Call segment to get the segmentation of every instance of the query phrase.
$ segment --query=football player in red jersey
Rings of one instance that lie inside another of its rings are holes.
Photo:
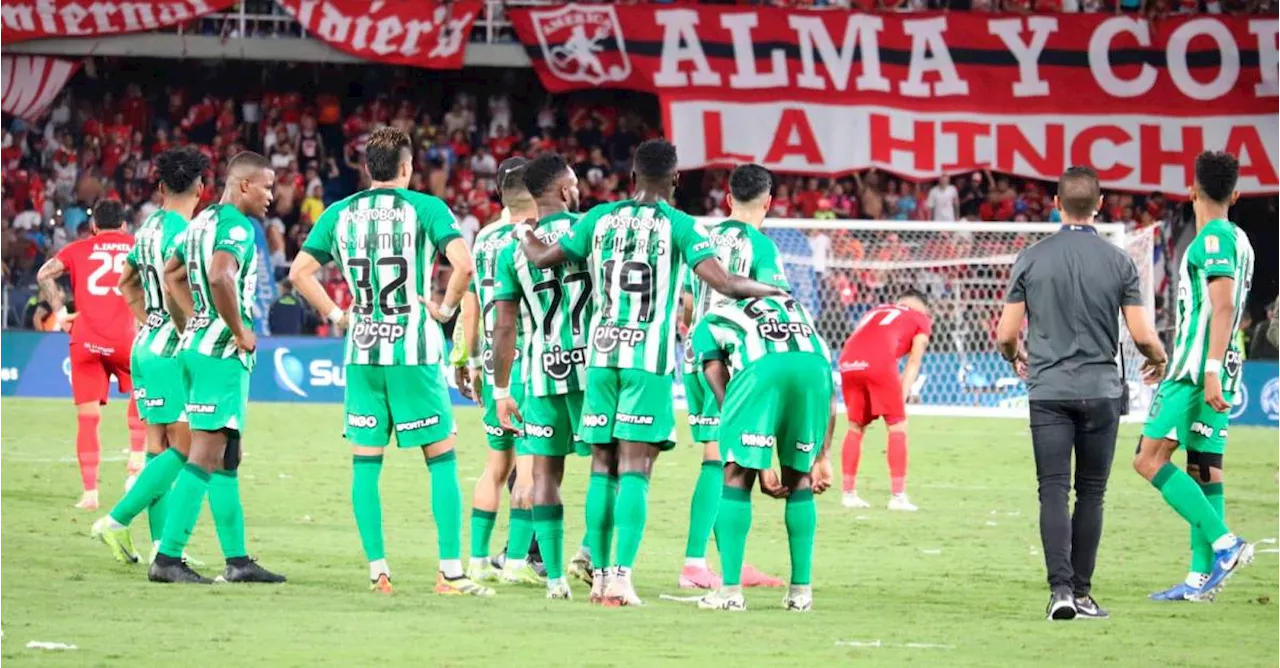
[[[908,290],[893,304],[879,305],[867,312],[844,344],[839,360],[843,396],[849,421],[849,428],[844,440],[842,456],[843,505],[852,508],[870,507],[856,492],[856,476],[861,454],[861,443],[866,426],[876,418],[883,418],[888,428],[888,460],[892,495],[888,505],[889,510],[916,511],[906,495],[905,484],[907,465],[907,430],[905,403],[918,375],[931,334],[932,322],[926,296],[918,291]],[[900,377],[898,370],[898,359],[909,354],[906,366]]]
[[[120,202],[104,200],[93,206],[91,222],[92,236],[69,244],[40,268],[37,278],[42,293],[55,312],[65,309],[55,281],[65,273],[71,278],[76,313],[68,318],[71,338],[70,350],[71,382],[78,420],[76,447],[84,493],[76,508],[95,511],[98,507],[98,473],[100,450],[98,431],[102,405],[108,401],[110,376],[115,375],[120,392],[131,393],[130,354],[135,332],[135,316],[117,287],[128,254],[134,243],[134,237],[124,229],[125,213]],[[135,403],[130,399],[128,414],[130,438],[129,476],[136,474],[144,460],[145,426],[139,418]]]

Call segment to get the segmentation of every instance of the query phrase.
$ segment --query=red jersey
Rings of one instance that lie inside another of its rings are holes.
[[[839,360],[841,371],[856,370],[866,368],[891,368],[896,372],[898,359],[909,353],[913,338],[918,334],[930,335],[932,327],[931,317],[903,306],[883,303],[867,312],[844,344]]]
[[[72,342],[90,342],[102,345],[127,345],[135,335],[135,319],[117,286],[128,255],[134,244],[134,236],[122,230],[106,230],[92,237],[68,244],[56,256],[64,266],[71,280],[77,317],[73,323],[71,333]]]

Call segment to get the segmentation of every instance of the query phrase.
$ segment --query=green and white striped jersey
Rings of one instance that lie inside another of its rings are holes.
[[[322,263],[337,262],[353,295],[345,358],[347,364],[384,366],[438,364],[446,348],[443,331],[419,299],[431,297],[431,280],[433,263],[451,241],[461,238],[455,217],[441,199],[411,190],[386,188],[362,191],[331,205],[318,220],[302,248]]]
[[[1172,361],[1166,377],[1172,380],[1187,380],[1198,385],[1203,384],[1203,368],[1208,355],[1210,314],[1212,310],[1208,293],[1209,279],[1216,277],[1232,278],[1235,284],[1233,301],[1234,315],[1230,330],[1233,334],[1238,328],[1252,280],[1254,268],[1254,251],[1244,231],[1228,220],[1218,219],[1209,222],[1197,235],[1186,250],[1180,266],[1177,300],[1176,331]],[[1240,384],[1243,356],[1237,339],[1232,335],[1227,351],[1222,378],[1223,392],[1234,392]]]
[[[549,269],[540,269],[529,261],[519,245],[512,245],[502,251],[497,263],[494,300],[523,302],[527,310],[521,319],[527,326],[527,358],[523,369],[524,381],[535,397],[556,396],[585,390],[585,379],[589,321],[592,314],[591,275],[585,262],[568,262]],[[538,223],[535,233],[545,243],[554,244],[571,230],[580,216],[566,212],[544,217]]]
[[[591,321],[588,366],[640,370],[667,376],[674,371],[675,334],[685,266],[694,266],[716,254],[693,218],[664,202],[642,204],[631,200],[598,205],[585,214],[558,243],[572,261],[587,261],[593,281],[594,311]]]
[[[691,334],[691,343],[698,365],[709,359],[720,359],[726,362],[731,374],[735,375],[765,355],[789,352],[817,353],[830,363],[831,357],[829,347],[819,334],[808,311],[793,299],[780,297],[767,297],[756,299],[746,299],[713,307],[698,323]]]
[[[141,346],[158,355],[170,357],[176,354],[180,341],[180,334],[172,321],[166,308],[163,281],[164,267],[188,225],[188,221],[181,215],[172,211],[161,209],[144,220],[135,232],[136,243],[126,258],[139,274],[144,296],[144,305],[148,317],[133,343],[135,347]]]
[[[227,252],[234,256],[239,265],[236,277],[236,288],[243,327],[253,329],[252,310],[257,280],[255,228],[245,215],[229,203],[220,203],[207,208],[193,220],[177,242],[174,251],[179,260],[186,264],[193,300],[193,313],[186,323],[180,346],[181,350],[192,350],[216,358],[239,357],[246,368],[252,371],[255,361],[254,354],[241,352],[235,345],[232,332],[215,309],[209,279],[213,257],[216,252]]]
[[[496,303],[494,298],[499,256],[504,249],[518,245],[513,233],[514,224],[494,222],[481,229],[476,235],[472,249],[476,271],[469,289],[477,295],[481,311],[481,324],[483,332],[480,342],[480,349],[475,353],[481,357],[486,378],[491,384],[495,366],[492,350],[492,333],[496,323]],[[524,352],[528,322],[522,307],[517,326],[516,353],[515,359],[519,359]]]
[[[790,292],[791,288],[787,279],[776,243],[759,230],[749,224],[734,220],[728,220],[712,227],[708,233],[708,238],[719,260],[730,273],[746,277]],[[716,292],[699,279],[690,267],[687,271],[687,283],[693,295],[694,307],[691,326],[696,325],[711,308],[733,301]],[[691,373],[696,370],[691,354],[686,354],[684,373]],[[688,346],[687,353],[693,349]]]

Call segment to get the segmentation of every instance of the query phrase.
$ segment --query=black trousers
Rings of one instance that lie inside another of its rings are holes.
[[[1089,595],[1103,523],[1103,500],[1113,461],[1119,420],[1119,408],[1117,399],[1030,401],[1030,423],[1039,488],[1040,530],[1049,586],[1054,590],[1069,590],[1078,597]],[[1068,498],[1073,479],[1076,496],[1074,513],[1069,512]],[[1074,477],[1071,470],[1073,452],[1076,459]]]

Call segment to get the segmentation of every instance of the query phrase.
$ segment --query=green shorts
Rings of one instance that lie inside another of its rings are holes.
[[[720,423],[720,407],[702,373],[684,373],[683,382],[686,396],[688,419],[693,441],[697,443],[717,442]]]
[[[829,420],[832,391],[831,366],[821,355],[801,352],[787,352],[768,355],[751,363],[730,379],[721,413],[720,446],[726,460],[748,469],[764,470],[772,467],[772,454],[776,447],[781,466],[808,473],[821,450]]]
[[[675,441],[675,425],[672,394],[673,378],[642,370],[588,367],[580,436],[585,443],[592,445],[607,445],[616,439],[655,444],[663,450],[672,449]]]
[[[249,392],[250,372],[238,357],[218,358],[203,354],[193,350],[181,350],[178,355],[183,372],[183,379],[186,389],[185,409],[191,429],[202,431],[217,431],[226,429],[243,432]]]
[[[344,436],[356,446],[387,447],[394,432],[398,448],[419,447],[447,440],[454,432],[454,423],[448,386],[439,365],[385,366],[348,364],[346,368],[346,386],[344,408],[346,414]]]
[[[1152,401],[1142,434],[1149,438],[1175,440],[1189,451],[1213,454],[1224,454],[1227,440],[1229,413],[1219,413],[1204,401],[1203,388],[1193,383],[1181,380],[1175,381],[1167,380],[1161,383]],[[1232,403],[1233,393],[1224,393],[1224,398],[1228,403]]]
[[[518,454],[524,454],[520,436],[507,432],[501,428],[497,413],[496,404],[492,397],[491,377],[485,374],[484,383],[481,390],[481,395],[483,402],[483,415],[482,420],[487,439],[488,445],[491,449],[499,451],[506,451],[515,447]],[[521,379],[521,363],[518,359],[513,362],[510,378],[510,389],[512,397],[522,412],[524,411],[525,387]]]
[[[524,447],[529,454],[548,457],[563,457],[571,454],[590,455],[590,447],[581,441],[578,436],[583,403],[583,392],[574,392],[564,395],[540,397],[528,394],[521,405],[524,433]]]
[[[155,353],[144,346],[135,346],[131,354],[131,371],[134,382],[136,402],[140,416],[147,424],[165,425],[186,421],[185,406],[188,394],[184,379],[183,364],[177,356],[167,357]]]

